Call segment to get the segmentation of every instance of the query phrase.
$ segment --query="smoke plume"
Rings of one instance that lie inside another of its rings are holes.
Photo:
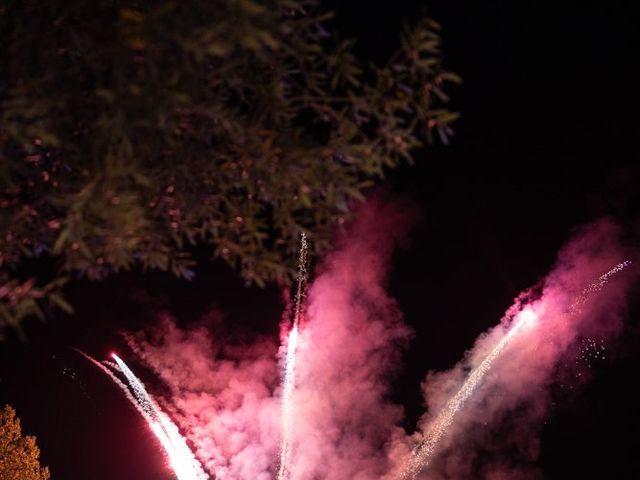
[[[582,229],[561,251],[551,273],[530,290],[521,294],[499,324],[480,336],[461,362],[446,372],[429,372],[422,386],[426,412],[413,433],[400,428],[403,410],[389,400],[390,378],[400,366],[402,348],[410,342],[411,331],[404,323],[398,306],[385,290],[394,247],[405,238],[414,215],[408,206],[371,202],[359,211],[357,220],[337,242],[337,248],[318,263],[309,289],[305,317],[301,320],[299,342],[296,352],[296,382],[293,394],[293,421],[289,476],[296,480],[373,480],[398,478],[416,443],[428,438],[435,418],[468,377],[513,325],[514,317],[525,308],[536,319],[511,339],[467,401],[462,406],[436,447],[433,461],[417,476],[432,479],[530,479],[539,475],[534,465],[539,452],[539,427],[549,410],[551,387],[564,376],[574,374],[560,368],[584,338],[608,341],[621,331],[632,267],[594,284],[601,275],[626,258],[618,239],[618,227],[605,219]],[[278,347],[275,339],[263,338],[237,343],[210,326],[220,324],[219,313],[211,313],[215,320],[184,331],[166,316],[153,331],[129,336],[129,343],[140,358],[155,371],[168,388],[163,406],[176,420],[212,478],[228,480],[259,480],[275,478],[281,433],[281,371],[284,346]],[[291,325],[283,321],[283,339]]]
[[[538,285],[521,295],[507,312],[501,323],[480,336],[461,362],[447,372],[430,372],[422,386],[428,411],[420,421],[420,431],[428,433],[436,415],[464,381],[466,375],[478,366],[495,345],[507,334],[514,316],[526,308],[536,319],[531,325],[519,332],[496,360],[482,383],[457,414],[449,432],[442,440],[434,463],[427,468],[425,479],[464,479],[468,478],[511,479],[539,478],[540,473],[534,466],[540,451],[539,435],[541,426],[549,410],[551,388],[560,381],[587,373],[570,367],[575,364],[566,360],[575,355],[584,339],[594,339],[606,343],[622,330],[627,294],[634,276],[631,268],[601,278],[604,273],[625,260],[625,253],[618,241],[618,227],[610,221],[602,220],[580,229],[571,241],[560,251],[554,268]]]

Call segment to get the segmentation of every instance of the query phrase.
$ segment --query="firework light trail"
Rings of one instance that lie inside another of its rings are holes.
[[[281,415],[282,435],[279,462],[279,467],[277,476],[278,480],[286,480],[288,476],[288,468],[291,451],[292,433],[294,416],[292,399],[295,383],[296,352],[299,338],[299,327],[303,309],[303,305],[308,274],[307,264],[308,256],[308,246],[306,235],[302,232],[298,264],[297,287],[294,305],[293,320],[293,325],[288,335],[284,365],[284,373],[282,381],[282,411]]]
[[[531,308],[526,308],[514,316],[512,324],[509,330],[484,359],[470,374],[462,386],[446,404],[442,411],[438,414],[423,440],[415,447],[407,464],[399,477],[403,480],[413,479],[429,465],[437,449],[438,444],[453,422],[457,414],[482,381],[496,359],[510,342],[524,326],[534,326],[537,320],[537,315]],[[587,300],[589,295],[602,289],[607,283],[611,276],[619,272],[631,264],[629,260],[615,266],[583,290],[576,301],[569,307],[569,313],[575,313]]]
[[[611,277],[621,271],[625,268],[631,265],[631,261],[627,260],[618,264],[610,270],[601,276],[594,282],[587,286],[581,293],[573,304],[569,308],[569,313],[578,313],[580,309],[587,301],[590,295],[602,289],[607,283]]]
[[[162,410],[157,403],[146,390],[143,384],[120,358],[115,354],[111,354],[115,362],[99,362],[83,352],[78,350],[77,351],[108,375],[124,393],[126,397],[144,418],[166,453],[170,465],[179,480],[205,480],[209,478],[187,445],[185,440],[179,432],[178,428]],[[125,377],[126,383],[121,380],[114,372],[119,372]]]

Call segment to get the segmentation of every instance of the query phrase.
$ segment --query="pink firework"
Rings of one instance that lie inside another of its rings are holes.
[[[477,445],[523,448],[523,457],[534,462],[538,453],[528,445],[538,437],[537,427],[548,411],[549,387],[556,380],[562,361],[580,337],[611,338],[620,331],[624,303],[633,274],[616,275],[630,264],[616,242],[615,229],[608,224],[596,224],[577,237],[561,253],[554,269],[539,285],[519,296],[501,323],[482,334],[461,362],[446,372],[430,372],[422,386],[428,410],[412,433],[401,428],[402,408],[390,399],[390,380],[401,358],[401,349],[412,336],[395,301],[386,293],[387,275],[394,244],[403,237],[407,227],[406,209],[364,211],[353,230],[323,262],[306,298],[306,261],[301,247],[301,269],[291,315],[282,325],[279,365],[276,355],[277,341],[269,336],[237,343],[229,332],[210,328],[209,322],[189,330],[180,329],[167,315],[153,330],[128,336],[130,348],[166,383],[176,420],[186,434],[208,474],[224,480],[382,480],[421,477],[470,479],[468,464]],[[473,428],[479,422],[490,426],[516,407],[522,412],[517,427],[498,438],[487,438],[492,430]],[[495,478],[527,478],[518,474],[519,466],[488,465]],[[211,312],[211,324],[217,324],[223,314]],[[132,387],[126,387],[129,395],[136,398]]]
[[[123,360],[114,353],[110,354],[115,362],[99,362],[84,353],[79,352],[109,376],[120,389],[124,392],[126,397],[142,416],[160,443],[167,457],[169,464],[175,473],[178,480],[205,480],[209,478],[187,445],[185,438],[180,434],[178,428],[164,412],[153,398],[147,391],[142,382],[136,377]],[[115,373],[122,374],[127,382],[123,382]]]
[[[285,480],[288,476],[288,466],[291,453],[292,432],[294,421],[294,414],[293,395],[295,386],[296,352],[298,344],[300,322],[302,314],[306,283],[308,276],[307,262],[308,258],[308,246],[305,234],[301,233],[301,246],[299,254],[299,269],[297,279],[297,287],[294,307],[293,324],[287,337],[286,352],[284,363],[284,373],[282,381],[282,436],[279,460],[278,480]]]

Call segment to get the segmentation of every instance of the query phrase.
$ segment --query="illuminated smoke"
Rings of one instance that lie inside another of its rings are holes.
[[[509,312],[519,311],[516,315],[511,314],[512,318],[511,325],[503,336],[492,347],[488,347],[488,353],[484,358],[470,373],[460,388],[445,404],[426,429],[424,437],[414,449],[400,475],[403,480],[413,479],[429,466],[437,452],[440,442],[449,432],[451,426],[465,404],[478,388],[496,360],[510,343],[520,334],[538,328],[544,329],[544,325],[540,326],[538,314],[531,305],[522,308],[518,301],[508,312],[505,319],[510,320]],[[581,291],[564,312],[554,312],[558,317],[556,325],[567,323],[566,319],[583,313],[582,309],[589,301],[591,296],[605,287],[613,275],[621,271],[630,265],[631,261],[625,261],[616,265]],[[541,300],[533,305],[541,309],[540,316],[545,317],[545,301],[550,302],[543,297]]]
[[[463,385],[449,401],[436,418],[433,425],[427,435],[427,439],[419,443],[414,450],[406,468],[401,475],[401,479],[412,479],[422,470],[428,466],[442,436],[446,434],[456,415],[481,382],[495,360],[518,332],[527,325],[531,325],[535,322],[536,314],[530,310],[524,310],[513,319],[513,324],[506,335],[499,341],[479,366],[472,371]]]
[[[403,410],[389,399],[390,382],[400,362],[400,347],[407,343],[410,335],[396,303],[386,292],[387,275],[395,245],[404,239],[414,211],[405,204],[379,204],[363,210],[345,235],[336,242],[338,247],[318,264],[314,280],[306,296],[300,295],[299,321],[295,321],[296,306],[291,301],[291,312],[282,323],[282,345],[272,336],[236,337],[231,314],[227,322],[219,311],[212,310],[197,325],[183,331],[167,314],[160,318],[153,328],[128,336],[129,345],[144,363],[153,370],[167,387],[165,400],[172,415],[193,446],[206,471],[219,480],[274,480],[284,464],[284,474],[290,480],[381,480],[393,462],[385,453],[385,444],[395,436],[404,435],[399,427]],[[282,379],[287,354],[292,354],[295,347],[295,388],[285,394]],[[288,461],[280,461],[284,434],[290,434]],[[291,399],[292,415],[284,418],[293,428],[283,428],[283,417],[290,408],[282,404],[285,397]]]
[[[613,275],[627,266],[623,262],[590,285],[590,281],[624,258],[614,226],[607,222],[588,227],[562,251],[553,270],[535,289],[520,296],[501,324],[482,334],[460,364],[447,372],[429,373],[422,387],[428,409],[412,436],[402,429],[402,408],[392,402],[390,380],[399,367],[401,349],[411,336],[395,301],[387,293],[387,275],[394,246],[404,238],[410,221],[405,207],[370,205],[358,213],[358,218],[333,251],[320,263],[305,300],[306,273],[300,277],[291,316],[282,324],[281,347],[273,337],[235,338],[231,325],[214,310],[195,327],[184,331],[165,315],[153,329],[128,336],[129,346],[167,385],[166,407],[192,444],[199,459],[213,478],[224,480],[391,480],[420,473],[432,480],[481,478],[523,480],[539,455],[537,434],[548,409],[550,386],[556,382],[563,359],[585,338],[596,338],[605,342],[620,331],[632,274]],[[478,456],[480,450],[488,450],[500,463]],[[131,398],[136,398],[131,386],[126,387]],[[503,429],[495,436],[495,425]]]
[[[401,362],[401,349],[408,341],[411,333],[404,323],[398,305],[387,293],[388,272],[395,247],[405,238],[416,212],[407,204],[384,204],[372,202],[358,212],[357,219],[345,234],[336,241],[336,248],[317,264],[313,281],[309,286],[306,310],[300,331],[296,358],[295,413],[293,449],[289,465],[289,477],[293,480],[380,480],[388,472],[391,462],[386,450],[394,436],[403,434],[398,426],[402,416],[402,408],[390,400],[391,381]]]

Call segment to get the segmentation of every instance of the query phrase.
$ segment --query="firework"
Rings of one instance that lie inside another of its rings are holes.
[[[303,310],[303,305],[308,274],[307,264],[308,256],[308,245],[304,232],[301,236],[301,244],[298,262],[297,288],[295,297],[292,327],[287,338],[286,352],[284,364],[284,372],[282,380],[282,416],[281,420],[282,430],[282,435],[277,478],[281,480],[288,478],[288,467],[291,450],[292,432],[294,416],[293,401],[292,397],[295,385],[296,352],[299,338],[299,328]]]
[[[514,318],[511,328],[508,332],[494,347],[477,368],[473,370],[465,382],[455,395],[449,400],[442,411],[436,418],[426,438],[416,446],[406,468],[401,475],[401,479],[412,479],[429,464],[439,442],[454,420],[457,413],[479,385],[495,360],[509,343],[525,325],[534,323],[537,318],[536,314],[530,310],[524,310]]]
[[[116,354],[112,354],[113,362],[99,362],[83,352],[78,352],[107,374],[122,391],[130,402],[143,417],[163,448],[169,463],[176,475],[178,480],[205,480],[209,478],[187,445],[186,441],[179,431],[177,427],[163,411],[146,389],[142,383],[122,360]],[[118,373],[125,377],[126,383],[118,377]]]
[[[526,326],[534,327],[537,319],[536,313],[529,308],[525,308],[514,317],[511,326],[507,332],[478,366],[472,370],[464,384],[446,404],[442,411],[435,418],[425,437],[414,449],[405,467],[400,476],[402,480],[409,480],[414,478],[429,465],[437,449],[439,443],[455,419],[456,415],[481,383],[494,362],[515,336]],[[619,272],[631,264],[628,260],[615,266],[584,289],[573,304],[569,307],[568,314],[576,314],[586,302],[590,295],[602,289],[613,275]]]

